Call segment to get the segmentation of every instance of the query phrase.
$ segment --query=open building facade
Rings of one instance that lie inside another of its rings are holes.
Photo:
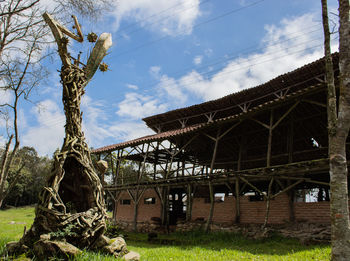
[[[156,134],[96,149],[92,152],[111,162],[113,176],[113,184],[105,185],[106,192],[114,201],[114,218],[119,221],[130,223],[135,230],[141,222],[159,221],[162,225],[175,225],[180,222],[201,221],[209,228],[212,223],[234,223],[279,224],[287,222],[302,222],[329,223],[329,173],[327,119],[327,89],[325,81],[324,59],[320,59],[256,87],[247,89],[218,99],[152,116],[142,119]],[[338,54],[333,54],[336,79],[338,74]],[[310,190],[314,200],[305,200],[305,194],[310,195]]]

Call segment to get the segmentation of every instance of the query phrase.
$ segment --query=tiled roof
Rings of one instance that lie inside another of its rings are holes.
[[[259,86],[228,95],[222,98],[191,106],[148,117],[143,119],[149,127],[153,127],[158,123],[162,123],[186,117],[190,117],[197,114],[218,110],[228,110],[210,123],[206,122],[201,122],[189,123],[189,127],[180,128],[174,124],[165,128],[163,132],[156,134],[142,137],[128,141],[99,148],[92,151],[94,153],[102,153],[137,145],[147,142],[159,141],[186,134],[200,130],[214,124],[218,124],[232,120],[236,120],[249,114],[279,102],[287,100],[313,90],[324,87],[324,84],[320,82],[324,73],[324,59],[322,58],[295,70],[277,77]],[[251,106],[246,111],[242,111],[242,109],[231,105],[239,105],[250,100]],[[287,90],[284,95],[276,98],[276,91]],[[338,53],[333,54],[334,65],[336,69],[338,58]]]
[[[180,127],[178,119],[192,119],[192,122],[188,120],[188,125],[202,123],[205,119],[194,118],[205,113],[216,111],[221,111],[221,114],[216,114],[216,118],[222,118],[239,113],[242,110],[238,107],[246,102],[251,102],[251,107],[255,107],[275,98],[275,93],[288,88],[290,93],[308,87],[308,86],[317,84],[324,74],[324,59],[322,58],[297,69],[293,71],[279,76],[265,83],[255,87],[246,89],[223,97],[218,99],[190,106],[147,117],[143,119],[149,127],[154,130],[157,125],[162,125],[162,131],[167,131],[171,129],[175,129]],[[338,53],[333,53],[334,66],[337,67]]]
[[[155,141],[162,140],[176,136],[181,135],[195,131],[199,129],[205,125],[206,124],[198,124],[200,125],[186,127],[186,128],[179,129],[163,132],[157,134],[144,136],[139,138],[124,142],[107,146],[92,150],[92,153],[100,153],[114,151],[114,150],[124,148],[141,144],[147,142],[151,142]]]
[[[324,87],[324,84],[319,83],[319,84],[311,86],[307,88],[302,89],[284,96],[285,97],[276,98],[252,108],[244,112],[240,112],[240,113],[223,118],[220,118],[214,121],[209,123],[205,123],[194,125],[179,129],[171,130],[152,135],[149,135],[128,141],[107,146],[92,150],[92,153],[103,153],[110,152],[115,150],[138,145],[143,143],[163,140],[182,135],[191,133],[205,128],[212,125],[218,124],[232,120],[236,120],[269,106],[292,99],[301,95],[318,89]]]

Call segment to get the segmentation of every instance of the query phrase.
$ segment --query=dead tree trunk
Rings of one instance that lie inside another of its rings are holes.
[[[330,190],[331,194],[330,203],[330,207],[332,234],[332,260],[350,260],[350,241],[349,220],[348,197],[348,187],[347,183],[348,175],[346,153],[346,141],[350,127],[350,42],[349,37],[350,31],[349,10],[349,0],[339,0],[339,69],[340,73],[339,80],[339,104],[337,112],[337,102],[333,71],[333,65],[330,47],[330,33],[328,19],[327,0],[321,0],[325,41],[325,58],[326,76],[328,91],[328,102],[327,106],[328,124],[329,152],[330,166]]]
[[[82,127],[82,114],[80,110],[80,103],[85,87],[96,71],[111,44],[111,38],[110,34],[105,33],[100,36],[85,66],[80,69],[81,62],[77,59],[73,59],[73,64],[67,49],[68,39],[65,35],[79,41],[84,40],[79,25],[75,17],[75,26],[79,35],[74,34],[56,22],[48,13],[42,15],[52,31],[58,46],[58,52],[62,61],[62,67],[60,75],[63,88],[62,100],[66,117],[65,136],[61,150],[55,155],[53,169],[47,185],[40,194],[34,222],[31,228],[23,237],[20,242],[30,248],[44,235],[55,238],[59,233],[63,234],[65,241],[80,248],[88,248],[102,247],[101,239],[106,227],[106,213],[102,186],[93,166],[88,145],[86,144]],[[104,238],[105,243],[109,242]]]

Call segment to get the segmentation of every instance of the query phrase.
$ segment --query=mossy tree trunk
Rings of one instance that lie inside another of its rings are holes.
[[[337,109],[337,101],[333,71],[333,65],[330,47],[330,33],[328,19],[327,0],[321,0],[325,41],[325,58],[326,76],[328,91],[328,104],[327,108],[328,122],[329,153],[330,165],[330,191],[331,195],[330,202],[330,207],[332,234],[332,260],[350,260],[350,236],[349,223],[348,192],[348,174],[346,154],[346,142],[350,127],[350,41],[349,0],[339,0],[339,68],[340,72],[339,81],[339,104]]]

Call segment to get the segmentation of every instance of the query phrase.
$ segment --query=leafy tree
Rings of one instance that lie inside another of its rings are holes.
[[[12,184],[12,180],[18,177],[18,181],[16,183],[9,192],[5,200],[3,205],[20,206],[33,204],[37,203],[39,193],[41,189],[45,184],[47,178],[50,172],[51,165],[51,161],[46,157],[39,157],[37,153],[34,148],[30,147],[22,147],[18,152],[13,164],[14,166],[10,168],[8,181]],[[17,164],[24,164],[23,168],[20,175],[16,175],[15,171],[18,167]]]

